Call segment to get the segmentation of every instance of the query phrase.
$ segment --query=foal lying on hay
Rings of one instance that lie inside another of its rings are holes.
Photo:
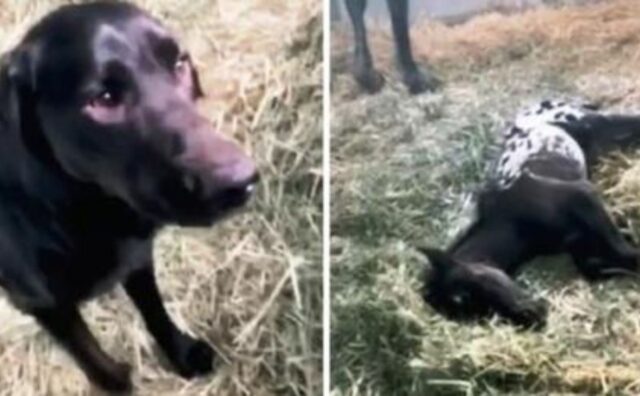
[[[476,218],[467,230],[445,251],[430,248],[422,249],[432,263],[432,271],[427,274],[423,297],[436,311],[455,319],[483,318],[495,313],[518,326],[540,328],[545,325],[547,311],[545,303],[526,294],[511,278],[523,264],[538,256],[568,253],[583,276],[592,281],[636,272],[639,252],[628,243],[609,217],[599,196],[589,178],[593,166],[602,153],[640,143],[640,116],[602,114],[591,106],[555,101],[545,101],[518,114],[513,125],[506,130],[503,148],[484,190],[479,193]]]

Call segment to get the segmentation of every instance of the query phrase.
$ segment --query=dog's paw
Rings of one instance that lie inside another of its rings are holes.
[[[175,354],[171,357],[171,361],[180,375],[186,378],[191,378],[208,374],[212,372],[215,355],[214,350],[204,341],[192,338],[186,335],[182,335],[179,342],[179,347]]]
[[[87,373],[91,382],[103,390],[115,394],[127,394],[131,392],[133,387],[131,380],[131,365],[124,363],[110,362],[109,366],[93,372]]]

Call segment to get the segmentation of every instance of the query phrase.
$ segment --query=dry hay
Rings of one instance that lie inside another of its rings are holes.
[[[215,375],[188,382],[179,378],[167,368],[134,308],[120,289],[84,306],[83,313],[106,351],[118,359],[133,363],[136,392],[142,395],[225,395],[316,394],[320,384],[321,328],[320,212],[321,104],[321,49],[320,6],[317,1],[255,0],[141,0],[136,2],[166,23],[193,54],[207,95],[200,108],[226,133],[234,135],[257,160],[264,178],[250,209],[211,229],[196,230],[168,229],[160,235],[155,245],[156,268],[166,305],[180,327],[209,341],[220,355]],[[95,393],[74,363],[29,317],[20,314],[0,299],[0,395],[74,395]],[[66,0],[0,0],[0,48],[4,51],[13,46],[25,30],[41,16]]]
[[[637,17],[637,10],[640,5],[640,0],[614,0],[602,2],[586,8],[568,7],[558,9],[550,8],[539,8],[528,10],[516,18],[498,13],[491,13],[477,17],[470,23],[460,26],[452,31],[442,24],[422,24],[416,28],[416,35],[423,37],[436,37],[438,41],[420,40],[416,42],[416,51],[419,56],[425,56],[437,61],[446,59],[479,58],[490,56],[497,50],[513,46],[518,47],[524,45],[544,45],[556,47],[579,47],[582,53],[589,52],[600,52],[626,45],[637,44],[640,39],[640,21]],[[634,59],[640,59],[640,51],[635,50]]]
[[[545,259],[527,269],[519,279],[530,292],[551,302],[547,329],[540,332],[523,332],[493,320],[486,324],[462,325],[443,319],[422,302],[419,291],[424,259],[415,252],[414,245],[445,245],[468,219],[466,207],[470,193],[482,182],[504,124],[520,106],[547,97],[576,97],[599,104],[606,110],[640,113],[640,71],[637,67],[640,50],[640,21],[637,0],[612,0],[580,8],[537,9],[514,15],[487,14],[450,28],[427,20],[412,32],[417,53],[424,62],[427,58],[446,86],[437,93],[410,97],[396,76],[391,64],[393,53],[386,27],[373,33],[372,49],[384,74],[392,76],[379,95],[359,95],[352,78],[340,70],[332,78],[332,286],[333,294],[332,309],[332,374],[336,395],[385,394],[473,395],[478,394],[636,394],[640,393],[640,288],[635,278],[590,285],[578,277],[564,258]],[[603,160],[595,177],[609,207],[624,228],[640,241],[640,153],[615,153]],[[332,56],[341,67],[348,35],[338,30]]]
[[[625,51],[625,65],[633,68],[640,60],[640,52],[636,44],[640,41],[640,20],[637,16],[640,0],[608,0],[583,8],[577,7],[533,8],[515,16],[494,12],[482,14],[465,23],[452,28],[444,23],[429,20],[416,23],[412,30],[414,55],[423,63],[428,61],[445,66],[452,64],[457,65],[482,64],[494,60],[499,55],[514,59],[520,58],[537,49],[551,47],[557,50],[567,50],[573,56],[572,48],[580,48],[580,60],[564,61],[564,66],[577,67],[584,65],[591,67],[590,60],[605,61],[602,53],[616,52],[619,57]],[[385,69],[389,69],[393,62],[393,50],[389,26],[371,26],[370,42],[375,60]],[[332,37],[332,52],[339,66],[341,58],[351,39],[350,29],[343,27],[334,30]],[[558,51],[554,55],[564,59],[565,51]]]

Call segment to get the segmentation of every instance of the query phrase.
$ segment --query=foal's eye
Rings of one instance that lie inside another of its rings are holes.
[[[451,296],[451,302],[456,305],[459,306],[465,305],[468,299],[468,295],[465,293],[456,293]]]

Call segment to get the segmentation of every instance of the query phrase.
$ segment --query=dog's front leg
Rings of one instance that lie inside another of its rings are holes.
[[[130,377],[130,367],[126,364],[116,362],[103,351],[95,338],[86,325],[76,306],[69,306],[35,310],[31,312],[40,324],[52,334],[56,340],[64,346],[76,360],[91,381],[105,390],[112,392],[127,392],[132,388]]]
[[[187,378],[207,374],[213,370],[214,351],[208,344],[203,341],[192,338],[179,330],[169,316],[163,304],[156,282],[153,267],[150,265],[132,273],[124,284],[126,291],[142,315],[148,329],[180,375]]]

